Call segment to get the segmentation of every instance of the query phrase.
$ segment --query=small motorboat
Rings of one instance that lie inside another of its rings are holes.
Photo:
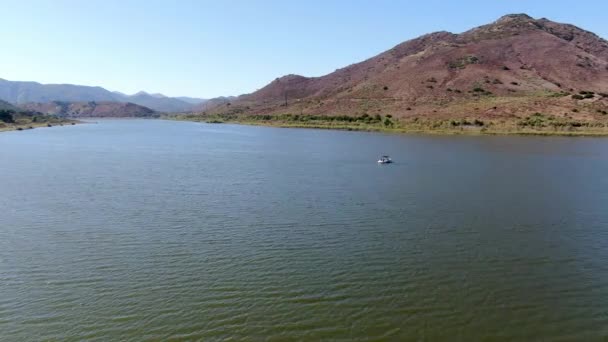
[[[379,164],[388,164],[393,162],[391,158],[387,155],[383,156],[376,162]]]

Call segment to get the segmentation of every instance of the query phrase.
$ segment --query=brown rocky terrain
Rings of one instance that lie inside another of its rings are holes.
[[[99,117],[99,118],[106,117],[118,118],[119,117],[158,117],[157,113],[149,108],[131,103],[109,102],[65,102],[56,101],[45,103],[30,103],[20,106],[27,110],[39,112],[44,114],[70,118]]]
[[[203,108],[198,108],[206,114],[235,114],[239,115],[262,114],[325,115],[389,115],[403,121],[421,118],[436,120],[471,118],[498,121],[520,120],[538,112],[558,118],[571,118],[590,121],[605,120],[608,107],[608,41],[573,25],[557,23],[546,19],[535,19],[522,13],[505,16],[490,24],[461,33],[437,32],[402,43],[379,55],[320,77],[289,75],[277,79],[258,91],[226,101],[211,101]]]

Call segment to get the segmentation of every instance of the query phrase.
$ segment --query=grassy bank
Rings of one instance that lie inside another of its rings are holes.
[[[212,115],[187,115],[167,116],[165,119],[213,123],[227,123],[292,128],[307,128],[398,133],[412,133],[427,134],[506,135],[510,134],[519,135],[568,136],[608,136],[608,122],[584,122],[537,113],[527,117],[501,121],[476,119],[440,120],[418,119],[398,120],[389,115],[385,116],[371,116],[367,115],[355,116],[295,115],[291,114],[269,115],[236,115],[232,114]]]
[[[10,122],[6,122],[0,121],[0,132],[6,131],[25,130],[37,128],[59,126],[70,125],[74,125],[79,122],[75,120],[71,120],[58,118],[54,117],[45,117],[34,119],[31,117],[16,117]]]

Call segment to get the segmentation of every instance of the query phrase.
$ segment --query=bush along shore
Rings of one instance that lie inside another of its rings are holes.
[[[18,130],[18,131],[32,129],[42,127],[48,127],[68,125],[74,125],[79,122],[77,121],[58,117],[49,115],[45,115],[37,113],[22,112],[18,112],[11,110],[0,110],[0,132]]]
[[[264,114],[252,114],[248,115],[240,114],[184,114],[162,117],[168,119],[212,123],[218,124],[227,123],[281,127],[329,129],[357,131],[369,131],[403,133],[454,134],[505,134],[538,135],[591,136],[608,136],[608,113],[604,114],[607,120],[599,121],[582,121],[540,113],[536,113],[525,117],[515,117],[506,119],[492,120],[477,118],[447,119],[408,118],[400,119],[395,118],[391,115],[372,115],[364,114],[356,116],[340,115]]]

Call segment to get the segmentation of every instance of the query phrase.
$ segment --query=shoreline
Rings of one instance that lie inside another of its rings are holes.
[[[0,128],[0,132],[21,131],[30,130],[40,128],[51,128],[59,126],[71,126],[79,124],[82,124],[82,122],[74,120],[64,122],[56,123],[40,122],[42,123],[30,123],[26,124],[8,125]]]
[[[345,124],[332,124],[319,122],[309,123],[301,122],[295,123],[276,120],[240,120],[236,119],[226,120],[218,120],[214,118],[183,116],[166,116],[158,119],[163,120],[193,122],[213,124],[234,124],[238,125],[283,128],[316,129],[342,131],[373,132],[378,133],[401,134],[437,135],[490,136],[507,135],[530,136],[551,136],[574,137],[608,137],[608,128],[597,129],[588,129],[558,130],[519,128],[515,126],[462,127],[453,129],[447,128],[430,128],[429,123],[418,125],[392,127],[370,124],[351,125]],[[51,123],[45,122],[0,126],[0,132],[19,131],[40,128],[50,128],[58,126],[69,126],[86,123],[78,120],[69,120],[59,123]],[[135,118],[122,118],[126,119],[137,119]]]
[[[440,128],[436,129],[418,126],[419,127],[388,127],[369,125],[336,125],[317,123],[292,123],[281,121],[263,121],[241,120],[218,120],[210,118],[174,117],[164,117],[160,119],[167,120],[198,122],[212,124],[230,124],[284,128],[318,129],[344,131],[374,132],[379,133],[408,134],[439,135],[457,135],[478,136],[485,135],[490,136],[505,135],[534,136],[552,136],[575,137],[608,137],[608,128],[598,129],[554,130],[544,129],[522,129],[515,126],[494,127],[462,127],[458,129]]]

